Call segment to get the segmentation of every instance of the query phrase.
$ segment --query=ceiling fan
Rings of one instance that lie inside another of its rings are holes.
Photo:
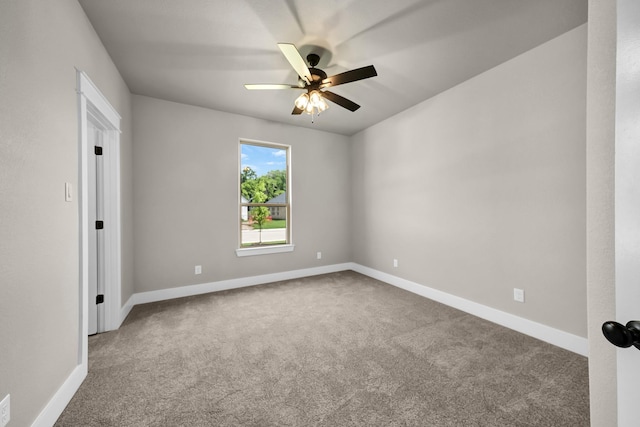
[[[311,115],[317,114],[329,108],[324,98],[353,112],[361,107],[355,102],[327,90],[327,88],[377,76],[377,73],[373,65],[368,66],[348,71],[328,77],[324,71],[314,67],[319,63],[320,57],[314,53],[307,54],[308,67],[295,45],[286,43],[279,43],[278,46],[299,77],[298,85],[276,84],[245,84],[246,89],[256,90],[301,89],[306,91],[295,100],[295,104],[292,114],[298,115],[304,112]]]

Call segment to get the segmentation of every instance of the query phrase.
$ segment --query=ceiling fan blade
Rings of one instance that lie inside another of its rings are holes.
[[[348,71],[332,76],[328,77],[322,81],[321,88],[334,86],[347,83],[377,76],[377,74],[374,65],[364,67]]]
[[[284,55],[296,72],[308,85],[312,80],[311,74],[304,60],[295,46],[296,45],[285,43],[278,43],[278,45]]]
[[[278,84],[244,84],[245,88],[251,90],[269,90],[292,89],[305,89],[296,85]]]
[[[360,108],[361,106],[348,99],[329,91],[323,91],[322,94],[325,98],[353,112]]]
[[[294,108],[291,114],[294,115],[300,115],[303,111],[304,110],[300,109],[296,106],[294,106]]]

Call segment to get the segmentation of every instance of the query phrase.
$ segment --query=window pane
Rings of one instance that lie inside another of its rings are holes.
[[[240,246],[244,247],[278,245],[290,243],[288,225],[289,205],[290,201],[287,194],[288,184],[288,164],[287,160],[288,152],[288,147],[278,145],[241,143],[240,182],[240,211],[241,233]]]
[[[274,208],[263,207],[248,207],[248,214],[245,220],[245,215],[241,213],[241,246],[244,247],[285,244],[287,243],[287,229],[286,208],[279,208],[282,213],[282,218],[276,219],[268,214],[269,210]],[[264,221],[256,221],[256,218],[261,220],[261,214],[266,214]],[[266,211],[260,212],[263,208]]]
[[[241,195],[246,202],[259,203],[287,203],[286,197],[287,183],[287,150],[279,147],[274,148],[247,144],[241,144]]]

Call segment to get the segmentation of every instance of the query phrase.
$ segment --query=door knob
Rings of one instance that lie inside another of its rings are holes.
[[[640,321],[629,321],[626,326],[614,321],[608,321],[602,324],[602,331],[607,340],[614,345],[620,347],[627,348],[633,345],[640,350]]]

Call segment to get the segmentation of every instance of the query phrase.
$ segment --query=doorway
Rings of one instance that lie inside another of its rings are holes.
[[[120,183],[120,116],[85,73],[77,70],[77,83],[79,107],[79,192],[80,242],[79,336],[78,357],[79,364],[87,366],[88,346],[88,334],[102,332],[117,329],[121,323],[121,266]]]

